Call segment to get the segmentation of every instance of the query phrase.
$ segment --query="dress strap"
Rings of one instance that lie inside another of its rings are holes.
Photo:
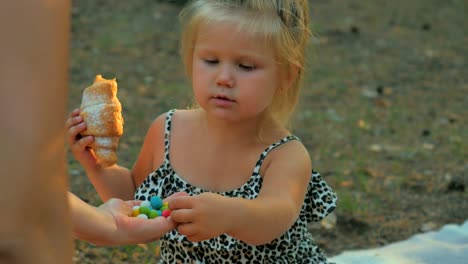
[[[169,159],[170,141],[170,136],[172,120],[173,115],[175,111],[175,109],[171,109],[173,110],[168,111],[166,115],[165,129],[164,133],[164,137],[165,155],[165,163],[168,164],[169,164]]]
[[[260,156],[260,157],[255,166],[252,176],[256,176],[259,175],[260,169],[262,164],[269,152],[276,148],[277,147],[287,142],[292,140],[296,140],[300,141],[301,140],[297,137],[293,135],[289,135],[272,144],[264,150]]]

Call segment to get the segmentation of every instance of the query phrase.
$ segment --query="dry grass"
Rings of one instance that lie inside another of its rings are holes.
[[[317,241],[331,255],[347,249],[377,246],[405,238],[421,230],[422,226],[431,222],[435,228],[445,223],[460,222],[468,218],[468,194],[464,189],[468,181],[468,127],[467,38],[464,25],[465,1],[418,0],[411,1],[310,1],[313,26],[316,37],[310,47],[309,69],[295,122],[295,132],[309,149],[315,169],[321,172],[340,197],[337,228],[331,230],[313,229]],[[131,167],[135,160],[149,124],[159,114],[171,108],[183,108],[190,104],[190,88],[185,79],[178,53],[178,27],[176,15],[180,7],[166,2],[146,0],[113,4],[112,10],[102,1],[73,1],[70,90],[70,110],[79,104],[82,90],[99,73],[108,78],[117,77],[119,84],[119,95],[124,107],[125,131],[118,153],[122,165]],[[83,242],[77,242],[76,263],[144,263],[152,261],[157,245],[98,248]],[[93,204],[98,204],[99,200],[79,165],[70,157],[69,167],[72,191]]]

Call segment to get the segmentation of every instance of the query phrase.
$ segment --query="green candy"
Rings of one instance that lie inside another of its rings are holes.
[[[149,211],[148,217],[151,219],[153,219],[159,216],[159,215],[157,211],[153,209],[154,210]]]
[[[150,210],[149,208],[145,206],[141,206],[139,209],[140,214],[144,214],[148,216],[149,216]]]

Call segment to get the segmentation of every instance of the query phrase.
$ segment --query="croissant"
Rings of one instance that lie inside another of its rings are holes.
[[[117,162],[117,157],[116,152],[120,137],[123,135],[123,127],[124,121],[121,113],[122,107],[120,102],[117,97],[117,83],[115,78],[111,80],[104,79],[101,75],[97,75],[93,84],[83,90],[82,100],[80,109],[80,113],[88,128],[80,134],[86,136],[90,135],[94,136],[94,140],[90,146],[103,167],[111,166]]]

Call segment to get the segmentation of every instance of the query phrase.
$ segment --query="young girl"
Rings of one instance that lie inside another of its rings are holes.
[[[297,101],[300,83],[304,73],[304,54],[309,37],[308,8],[306,0],[197,0],[192,2],[180,13],[184,28],[182,38],[182,52],[187,74],[191,80],[194,96],[199,107],[189,110],[172,110],[158,117],[150,127],[138,158],[131,171],[116,165],[103,169],[86,146],[92,142],[92,136],[77,140],[77,135],[86,127],[76,110],[69,121],[74,124],[69,130],[69,139],[75,156],[85,168],[90,179],[103,200],[112,198],[148,200],[153,195],[164,197],[183,191],[189,194],[170,198],[171,219],[179,223],[177,229],[169,232],[162,238],[161,263],[326,263],[326,255],[316,246],[306,224],[321,219],[335,208],[336,196],[318,173],[312,172],[308,151],[298,139],[288,131],[287,125]]]

